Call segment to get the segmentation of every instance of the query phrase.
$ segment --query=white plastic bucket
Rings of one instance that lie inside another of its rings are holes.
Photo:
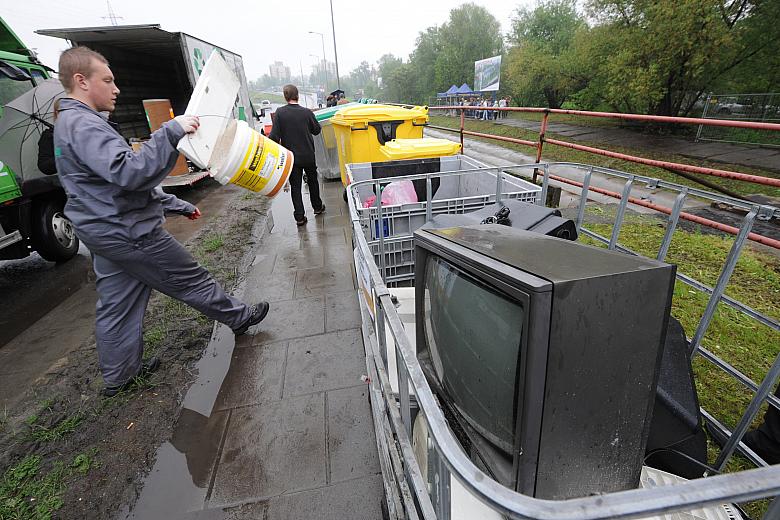
[[[231,120],[217,141],[211,158],[210,173],[222,186],[229,182],[270,197],[276,195],[285,184],[294,163],[293,153],[254,130],[245,121]]]

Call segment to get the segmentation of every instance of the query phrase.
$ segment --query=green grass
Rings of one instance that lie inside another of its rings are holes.
[[[95,458],[97,451],[93,450],[80,454],[67,464],[60,461],[54,462],[51,468],[45,469],[41,466],[42,458],[37,455],[28,456],[7,470],[0,480],[0,519],[27,519],[44,520],[51,519],[56,511],[63,506],[62,495],[66,486],[67,479],[76,475],[86,475],[96,464]]]
[[[202,246],[203,252],[210,253],[214,252],[223,246],[224,242],[223,237],[219,234],[211,234],[204,239]]]
[[[80,411],[61,420],[52,426],[48,427],[37,423],[37,416],[33,416],[31,421],[28,417],[28,424],[30,427],[30,437],[36,441],[49,442],[58,440],[75,431],[88,415]]]
[[[780,334],[756,322],[745,315],[720,303],[701,344],[759,383],[780,351]],[[746,247],[742,253],[726,290],[726,294],[775,319],[780,319],[780,259]],[[674,237],[666,261],[677,264],[679,271],[713,287],[733,242],[733,237],[678,230]],[[753,395],[742,385],[702,358],[698,357],[692,362],[701,405],[718,419],[733,430]],[[654,259],[664,235],[664,221],[651,217],[633,214],[628,214],[621,229],[619,244]],[[688,337],[692,337],[707,304],[708,296],[678,281],[674,289],[672,315],[682,323]],[[584,227],[606,237],[611,236],[613,225],[604,221],[614,217],[614,210],[594,206],[588,208]],[[750,468],[751,464],[741,457],[734,457],[726,467],[727,472]],[[758,517],[766,507],[766,500],[746,505],[748,511]],[[710,463],[714,463],[720,450],[710,443],[708,457]],[[607,247],[582,235],[581,242]],[[756,427],[763,416],[764,408],[753,423]]]
[[[287,104],[283,96],[283,95],[265,92],[259,92],[255,91],[250,93],[250,97],[253,104],[257,103],[257,107],[261,101],[266,100],[270,101],[272,103],[283,104]]]
[[[780,334],[723,304],[719,304],[702,344],[757,382],[763,378],[780,349]],[[780,319],[780,259],[747,247],[743,251],[725,292],[729,296],[775,319]],[[673,239],[666,260],[677,265],[678,271],[713,287],[733,243],[733,237],[677,230]],[[751,394],[704,360],[697,358],[694,363],[702,405],[731,427],[736,424]],[[619,239],[620,244],[647,257],[655,257],[664,235],[665,222],[656,218],[632,214],[626,216]],[[683,325],[688,336],[692,337],[707,304],[708,296],[679,281],[675,285],[672,313]],[[608,238],[612,232],[612,225],[608,223],[589,223],[586,216],[585,227]],[[595,242],[583,236],[582,242]],[[596,213],[605,213],[604,209],[598,208]],[[595,211],[589,208],[588,214],[593,215]]]
[[[563,123],[586,127],[601,128],[618,128],[626,125],[625,121],[609,118],[600,118],[579,116],[567,114],[551,114],[548,118],[548,123]],[[540,122],[543,120],[543,114],[534,112],[530,113],[522,112],[512,112],[508,114],[507,118],[512,119]]]
[[[699,184],[662,169],[632,162],[620,160],[562,147],[546,144],[543,149],[542,162],[574,162],[595,165],[666,180],[688,186],[703,188]],[[653,159],[713,168],[775,178],[780,178],[780,173],[737,165],[696,160],[674,154],[667,154],[617,146],[610,143],[605,148],[612,151]],[[464,128],[468,130],[534,141],[538,141],[538,131],[530,131],[490,122],[467,120]],[[701,176],[707,180],[744,196],[757,193],[780,197],[780,188],[711,176]],[[535,148],[481,138],[473,138],[534,156]],[[429,119],[432,125],[459,129],[459,119],[445,116],[433,116]],[[570,138],[548,133],[548,137],[570,142]],[[600,147],[600,143],[578,142],[578,144]]]

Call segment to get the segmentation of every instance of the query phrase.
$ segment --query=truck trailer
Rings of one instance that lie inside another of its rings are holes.
[[[184,114],[191,95],[208,57],[214,52],[219,52],[239,80],[240,86],[233,112],[233,118],[246,121],[254,128],[259,117],[251,102],[242,57],[237,54],[182,32],[169,32],[161,29],[160,24],[50,29],[38,30],[38,34],[66,39],[74,46],[84,45],[106,56],[115,77],[120,93],[112,118],[119,126],[120,133],[127,139],[142,140],[148,138],[150,133],[150,121],[143,105],[143,100],[166,99],[170,100],[172,112],[176,115]],[[170,175],[161,186],[177,186],[194,184],[208,175],[207,171],[197,171],[182,175]],[[210,118],[211,114],[193,114]]]

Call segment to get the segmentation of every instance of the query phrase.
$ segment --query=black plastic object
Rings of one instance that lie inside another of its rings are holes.
[[[367,124],[375,129],[378,141],[381,146],[396,138],[397,127],[405,122],[401,120],[394,120],[392,121],[382,121],[370,122]]]
[[[703,428],[698,398],[693,376],[684,330],[679,321],[670,317],[665,341],[656,394],[654,409],[646,451],[645,464],[689,479],[702,477],[707,461],[706,438]]]
[[[577,231],[573,220],[563,218],[559,210],[536,205],[511,199],[506,199],[499,204],[490,204],[479,210],[472,212],[458,215],[452,214],[444,214],[435,216],[432,221],[425,224],[422,228],[435,229],[479,224],[491,217],[495,217],[498,212],[504,208],[509,209],[508,222],[499,222],[513,228],[526,230],[573,241],[577,239]]]
[[[440,158],[435,158],[394,161],[376,162],[371,165],[373,179],[382,179],[403,176],[441,172]],[[414,186],[418,201],[426,201],[426,181],[422,179],[412,181]],[[432,193],[431,198],[435,195],[439,188],[440,184],[440,178],[436,177],[431,179]]]
[[[503,206],[493,215],[487,217],[480,222],[480,224],[497,224],[502,225],[511,226],[511,222],[509,218],[510,212],[509,208]]]

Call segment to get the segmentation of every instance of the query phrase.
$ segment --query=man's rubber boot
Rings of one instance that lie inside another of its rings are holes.
[[[244,324],[233,330],[236,336],[246,333],[249,328],[261,322],[267,315],[271,305],[267,302],[261,302],[252,306],[250,316]]]
[[[138,377],[144,377],[156,371],[159,367],[161,363],[159,358],[156,356],[152,356],[148,360],[143,362],[139,373],[125,383],[121,385],[109,387],[105,387],[102,392],[105,397],[112,397],[123,391],[127,390],[133,387]]]

